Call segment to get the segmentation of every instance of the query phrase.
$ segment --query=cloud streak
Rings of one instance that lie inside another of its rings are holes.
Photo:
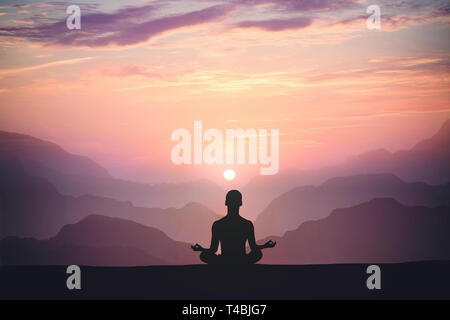
[[[257,21],[243,21],[236,24],[236,27],[243,28],[256,28],[267,31],[279,31],[295,29],[301,29],[310,26],[313,20],[309,18],[299,17],[301,18],[285,19],[276,19]]]
[[[352,7],[356,5],[360,1],[356,0],[237,0],[236,3],[240,3],[242,5],[247,6],[264,5],[269,6],[273,9],[278,11],[289,12],[300,12],[321,11],[336,10],[336,9]]]
[[[33,28],[29,27],[0,28],[0,35],[4,37],[22,38],[27,39],[33,42],[38,42],[50,45],[88,47],[124,46],[137,44],[148,41],[151,38],[166,32],[186,27],[194,26],[214,21],[225,16],[234,9],[235,5],[218,5],[199,10],[186,13],[157,18],[147,17],[156,8],[151,5],[139,7],[130,7],[123,9],[111,14],[99,13],[94,13],[82,16],[82,30],[68,30],[65,21],[45,25],[37,26]]]
[[[369,66],[360,69],[340,71],[336,72],[317,75],[306,78],[307,81],[311,83],[318,83],[346,79],[359,79],[373,77],[378,77],[382,79],[389,77],[392,82],[398,77],[407,77],[412,83],[417,81],[416,77],[426,75],[435,75],[440,74],[445,75],[450,72],[450,55],[432,55],[434,56],[411,57],[386,57],[369,60]]]
[[[0,70],[0,76],[5,76],[32,71],[34,71],[48,68],[58,66],[75,64],[85,62],[93,59],[96,57],[85,57],[83,58],[79,58],[63,60],[46,63],[27,67],[16,68],[10,69],[6,69]]]

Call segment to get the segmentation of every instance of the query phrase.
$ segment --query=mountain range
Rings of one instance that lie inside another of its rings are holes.
[[[414,182],[421,181],[433,185],[445,184],[450,182],[450,119],[448,119],[434,135],[417,143],[410,149],[391,152],[383,149],[371,151],[350,157],[343,163],[314,170],[305,170],[281,172],[274,176],[256,176],[241,190],[246,199],[246,204],[248,212],[261,212],[273,199],[290,190],[299,186],[318,185],[333,177],[339,177],[366,174],[387,173],[393,174],[407,182]]]
[[[70,264],[101,266],[110,265],[127,266],[173,264],[191,264],[199,261],[197,255],[190,249],[189,244],[173,240],[160,230],[123,219],[107,217],[99,215],[89,215],[77,223],[64,226],[57,235],[47,240],[39,240],[28,238],[8,237],[0,241],[0,260],[5,265],[72,265]]]
[[[450,211],[448,206],[429,208],[422,206],[405,206],[390,198],[377,198],[352,207],[336,209],[326,218],[302,223],[296,230],[290,231],[281,237],[269,237],[278,243],[274,249],[265,249],[262,263],[289,264],[377,263],[393,263],[426,260],[450,260]],[[115,265],[126,266],[199,263],[198,254],[189,249],[189,244],[172,240],[159,230],[127,220],[96,215],[91,215],[76,223],[63,227],[56,236],[47,240],[40,240],[12,237],[8,237],[0,241],[0,260],[5,265],[22,265],[69,264],[104,266]]]
[[[87,194],[124,201],[130,201],[133,205],[141,207],[179,208],[191,202],[201,203],[219,214],[224,211],[223,205],[225,190],[208,180],[200,180],[176,184],[157,184],[153,185],[133,182],[111,177],[107,170],[88,158],[68,153],[56,144],[26,135],[0,131],[0,158],[16,159],[21,162],[23,167],[30,175],[42,177],[54,185],[60,193],[77,197]],[[288,172],[281,172],[274,176],[256,176],[240,189],[244,196],[245,207],[243,210],[249,219],[254,219],[273,199],[298,186],[318,185],[330,178],[363,174],[388,173],[394,174],[406,182],[422,181],[432,185],[450,183],[450,118],[442,126],[432,137],[419,142],[410,149],[393,152],[381,149],[353,156],[343,163],[315,170]]]
[[[296,230],[290,231],[281,237],[269,237],[278,243],[274,249],[264,250],[263,263],[300,264],[361,263],[390,263],[425,260],[450,260],[450,207],[442,206],[431,208],[420,206],[405,206],[390,198],[378,198],[347,208],[336,209],[326,218],[302,223]]]
[[[408,183],[392,174],[365,174],[352,176],[331,178],[319,186],[304,186],[295,188],[274,199],[258,216],[255,222],[255,227],[258,237],[265,237],[271,235],[281,235],[286,231],[295,229],[302,223],[309,220],[314,220],[323,218],[330,214],[333,209],[352,206],[376,198],[391,197],[406,205],[420,205],[432,207],[440,205],[450,205],[450,182],[444,185],[434,186],[422,182]]]
[[[122,201],[131,201],[135,206],[164,208],[181,207],[191,202],[199,202],[219,212],[224,210],[224,190],[212,182],[205,179],[176,184],[170,183],[156,184],[152,185],[124,180],[111,177],[107,170],[88,158],[68,153],[56,144],[27,135],[0,131],[0,159],[12,159],[20,162],[22,166],[29,175],[43,178],[55,186],[60,193],[77,197],[87,194],[116,199]]]
[[[50,183],[42,177],[32,176],[24,170],[20,163],[14,160],[8,159],[0,160],[0,239],[7,236],[33,237],[43,239],[53,236],[66,224],[73,223],[91,214],[98,214],[113,217],[120,217],[139,222],[146,225],[155,227],[165,232],[174,239],[190,242],[207,242],[210,238],[212,221],[219,219],[217,215],[207,207],[197,203],[190,203],[179,209],[173,208],[166,209],[135,207],[130,203],[102,197],[87,195],[76,197],[63,195]],[[194,229],[199,231],[194,233]]]
[[[206,180],[177,184],[146,185],[113,178],[104,168],[89,159],[68,153],[57,145],[28,136],[14,133],[0,132],[0,259],[3,264],[41,264],[134,265],[181,264],[199,263],[198,256],[190,250],[189,243],[209,244],[212,222],[220,218],[208,206],[223,211],[225,191]],[[243,189],[244,211],[261,210],[255,222],[256,239],[268,237],[278,242],[276,248],[265,251],[264,263],[336,263],[397,262],[430,259],[449,259],[449,238],[450,175],[449,171],[450,149],[450,120],[434,136],[417,144],[409,150],[396,152],[376,151],[353,157],[343,164],[314,171],[255,178]]]

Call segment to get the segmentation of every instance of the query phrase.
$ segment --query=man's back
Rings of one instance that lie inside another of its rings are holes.
[[[213,223],[212,229],[213,237],[216,237],[220,241],[222,254],[225,257],[236,257],[245,256],[246,252],[246,242],[250,235],[253,229],[252,226],[253,226],[252,222],[238,215],[236,216],[227,216]]]

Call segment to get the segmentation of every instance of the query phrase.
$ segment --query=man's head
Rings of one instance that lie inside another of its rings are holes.
[[[242,194],[237,190],[232,190],[227,193],[226,198],[225,205],[229,207],[239,208],[242,204]]]

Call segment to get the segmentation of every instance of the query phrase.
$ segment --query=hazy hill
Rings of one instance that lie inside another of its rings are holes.
[[[99,214],[107,216],[121,217],[159,228],[175,239],[193,242],[209,242],[212,222],[218,218],[213,211],[202,205],[194,203],[190,203],[179,209],[171,208],[167,209],[135,207],[129,202],[123,202],[107,198],[92,196],[75,197],[62,195],[45,179],[31,176],[25,172],[19,163],[13,160],[0,160],[0,238],[7,236],[33,237],[41,239],[55,235],[64,225],[75,222],[90,214]]]
[[[450,182],[450,120],[449,118],[435,135],[418,143],[409,150],[401,150],[393,153],[385,150],[377,150],[350,158],[344,166],[348,170],[377,173],[389,172],[397,175],[401,178],[407,181],[423,181],[432,184],[441,184]]]
[[[181,207],[190,202],[200,202],[216,210],[223,210],[224,192],[220,187],[207,180],[200,180],[177,184],[166,183],[153,185],[133,182],[111,177],[107,170],[88,158],[66,152],[59,146],[51,142],[45,141],[31,136],[15,133],[0,131],[0,159],[13,159],[20,162],[25,170],[31,175],[44,178],[54,185],[59,192],[66,195],[78,196],[89,194],[112,198],[123,201],[130,201],[137,206],[168,208],[173,207]]]
[[[163,232],[155,228],[146,226],[132,221],[118,218],[112,218],[99,215],[90,215],[79,222],[71,225],[64,226],[58,234],[50,240],[58,246],[65,245],[82,245],[94,247],[102,247],[119,246],[135,248],[144,251],[152,256],[165,261],[171,264],[180,264],[198,261],[198,255],[192,251],[189,244],[177,241],[170,238]]]
[[[172,207],[181,207],[190,202],[199,202],[218,212],[224,211],[223,202],[226,191],[208,180],[201,180],[177,184],[160,184],[150,185],[112,178],[103,168],[86,158],[69,154],[55,144],[24,135],[14,133],[0,132],[0,158],[12,157],[21,161],[26,171],[32,175],[43,177],[51,183],[63,194],[77,196],[88,194],[112,198],[123,201],[130,201],[136,206],[167,208]],[[245,199],[245,211],[248,217],[254,217],[266,207],[273,199],[295,187],[320,184],[331,177],[373,173],[393,173],[405,181],[422,181],[432,184],[442,184],[450,181],[450,120],[447,120],[435,135],[418,143],[409,150],[390,152],[386,150],[375,150],[349,158],[346,162],[335,166],[310,171],[282,172],[274,176],[257,176],[241,189]]]
[[[374,173],[391,173],[408,182],[422,181],[433,185],[450,183],[450,120],[449,118],[433,136],[418,143],[410,149],[393,152],[385,150],[376,150],[351,157],[344,163],[335,166],[322,168],[317,170],[289,172],[281,172],[274,176],[258,176],[254,178],[241,190],[246,198],[245,204],[248,211],[260,212],[276,197],[298,186],[317,185],[332,177]]]
[[[315,264],[342,263],[389,263],[424,260],[450,260],[450,208],[442,206],[433,208],[429,208],[421,206],[405,206],[393,199],[384,198],[371,200],[353,207],[334,210],[329,216],[323,219],[303,223],[295,230],[287,232],[283,237],[270,237],[275,241],[279,242],[275,248],[264,251],[264,263]]]
[[[334,210],[331,215],[323,219],[305,222],[296,230],[287,232],[283,237],[269,237],[278,242],[276,248],[264,250],[263,263],[286,264],[382,263],[390,263],[427,260],[450,260],[450,212],[449,207],[442,206],[434,208],[419,206],[403,206],[392,198],[375,199],[353,207]],[[189,244],[172,240],[160,230],[123,219],[95,215],[91,215],[74,224],[64,226],[56,236],[48,240],[20,239],[11,236],[0,241],[0,261],[6,265],[29,264],[47,264],[118,265],[183,264],[199,263],[198,254],[191,251]]]
[[[88,158],[77,155],[71,154],[65,151],[59,146],[53,143],[35,138],[31,136],[15,133],[0,131],[0,152],[1,158],[6,158],[19,159],[24,163],[32,165],[36,168],[40,166],[44,168],[50,168],[55,171],[65,174],[74,175],[97,177],[109,178],[110,176],[104,168]]]
[[[450,205],[450,184],[438,186],[432,186],[422,182],[408,183],[391,174],[369,174],[353,176],[333,178],[318,186],[306,186],[294,188],[273,200],[261,213],[255,221],[255,227],[258,237],[264,237],[270,235],[281,235],[286,231],[295,229],[302,223],[308,220],[320,219],[330,214],[333,209],[352,206],[376,198],[391,197],[406,205],[421,205],[431,207],[441,205]]]
[[[0,159],[0,239],[8,235],[29,236],[43,238],[53,235],[64,225],[80,217],[81,213],[77,212],[72,205],[77,199],[60,195],[57,191],[49,182],[42,178],[29,176],[23,169],[19,162],[12,160],[4,160]]]
[[[12,265],[25,264],[29,265],[56,264],[68,265],[72,264],[105,266],[109,265],[126,266],[164,264],[185,264],[198,262],[198,255],[190,249],[189,244],[172,240],[160,230],[123,219],[113,218],[97,215],[91,215],[76,223],[64,226],[56,236],[48,240],[22,239],[14,237],[9,237],[0,241],[0,259],[4,265]]]

